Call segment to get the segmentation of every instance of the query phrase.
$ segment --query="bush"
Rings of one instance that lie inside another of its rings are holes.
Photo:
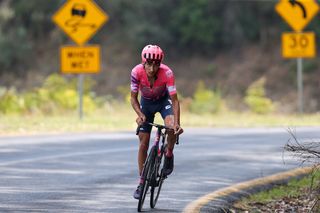
[[[22,107],[22,103],[19,97],[16,92],[15,88],[8,89],[6,88],[0,88],[0,112],[4,114],[15,114],[21,112]]]
[[[220,111],[222,101],[221,98],[220,92],[218,91],[215,92],[206,88],[204,82],[200,81],[198,82],[197,88],[193,96],[193,100],[191,104],[190,105],[190,111],[196,113],[216,113]]]
[[[75,79],[67,80],[60,75],[56,74],[52,74],[46,79],[42,88],[38,90],[40,99],[42,104],[44,104],[44,111],[52,112],[59,111],[65,111],[76,110],[78,106],[78,101],[79,97],[77,89],[77,82]],[[95,81],[90,78],[85,78],[83,88],[83,111],[89,113],[96,109],[97,104],[94,99],[94,93],[91,93],[92,86],[95,85]]]
[[[265,78],[260,78],[249,86],[246,92],[246,96],[244,100],[245,102],[249,107],[251,111],[260,114],[266,114],[271,112],[275,109],[274,105],[270,99],[266,97],[265,92],[264,86],[265,84]]]
[[[21,94],[18,94],[15,89],[0,88],[0,113],[7,114],[11,114],[36,113],[51,114],[71,111],[72,110],[76,110],[78,106],[78,101],[79,97],[76,88],[76,84],[74,80],[69,81],[64,78],[60,75],[56,74],[51,74],[45,81],[42,87],[31,90]],[[87,113],[91,112],[96,109],[98,105],[102,105],[99,99],[95,100],[94,93],[90,92],[91,88],[95,83],[92,79],[85,79],[84,83],[83,104],[83,111]]]
[[[121,98],[121,100],[123,100],[126,104],[130,104],[131,102],[131,94],[130,85],[121,85],[123,86],[118,86],[117,88],[117,92],[118,92]]]

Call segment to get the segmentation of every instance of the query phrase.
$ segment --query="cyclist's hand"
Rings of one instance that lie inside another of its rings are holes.
[[[138,116],[136,120],[136,122],[140,127],[146,120],[146,116],[143,114],[142,114]]]
[[[179,135],[183,133],[185,131],[179,126],[181,125],[176,124],[174,127],[174,131],[175,129],[174,133],[175,135]]]

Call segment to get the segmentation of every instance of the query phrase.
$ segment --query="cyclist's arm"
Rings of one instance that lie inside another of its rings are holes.
[[[174,95],[170,95],[172,102],[174,117],[174,124],[175,126],[178,125],[180,126],[180,106],[179,101],[177,95],[178,94],[172,94]]]
[[[131,90],[131,104],[133,108],[138,116],[140,118],[141,122],[145,122],[146,119],[144,114],[142,112],[140,108],[140,104],[138,100],[138,93],[136,92],[132,92]]]

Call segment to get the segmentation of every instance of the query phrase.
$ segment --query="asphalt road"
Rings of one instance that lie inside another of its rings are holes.
[[[138,143],[134,131],[130,132],[95,134],[76,134],[53,136],[0,137],[0,212],[108,212],[117,213],[136,212],[138,202],[132,198],[132,194],[137,184],[137,155]],[[256,129],[187,129],[180,139],[180,145],[175,148],[175,169],[172,175],[165,181],[156,209],[151,210],[146,204],[146,212],[181,212],[188,203],[200,197],[217,189],[237,183],[291,169],[299,166],[299,162],[293,159],[287,154],[283,152],[283,147],[290,137],[286,128],[260,128]],[[300,140],[307,140],[320,141],[320,128],[295,128],[296,134]]]

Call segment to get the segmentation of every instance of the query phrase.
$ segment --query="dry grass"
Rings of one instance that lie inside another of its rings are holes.
[[[77,112],[66,114],[47,116],[40,115],[18,116],[14,115],[2,116],[0,118],[0,135],[34,134],[53,133],[78,132],[97,132],[116,131],[123,130],[130,131],[134,130],[136,126],[135,121],[136,116],[130,106],[122,105],[101,109],[90,115],[85,115],[81,121],[77,113]],[[320,126],[320,114],[292,115],[271,114],[269,115],[260,115],[248,113],[230,112],[224,112],[217,114],[193,114],[186,112],[182,112],[181,123],[183,127],[268,127],[286,127],[309,126]],[[162,123],[160,116],[156,116],[155,122]]]

